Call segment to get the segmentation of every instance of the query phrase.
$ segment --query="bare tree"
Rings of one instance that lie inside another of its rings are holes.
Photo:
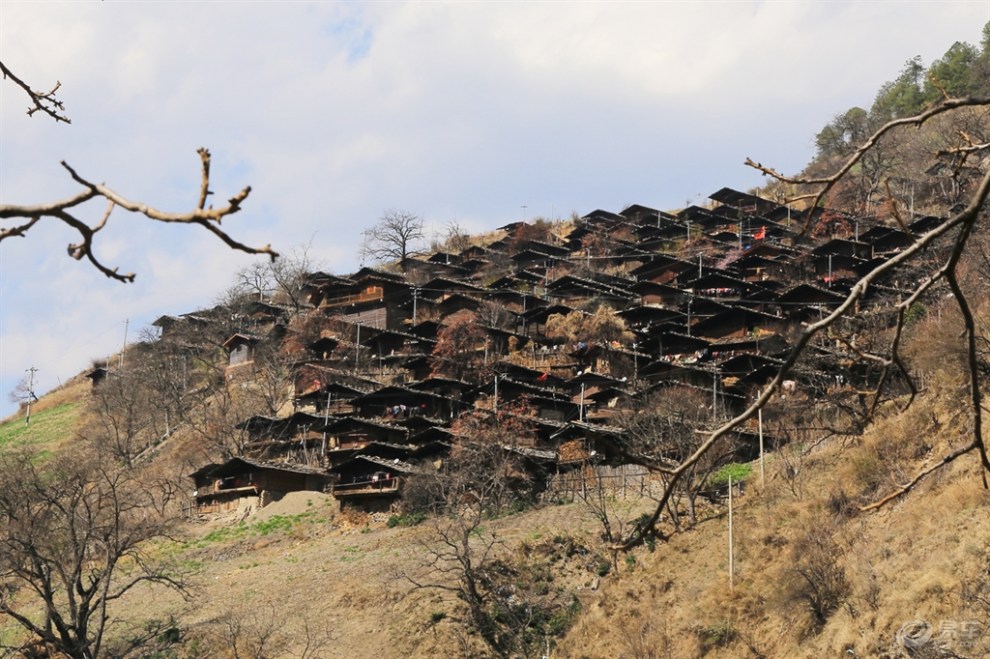
[[[210,188],[210,174],[211,154],[207,149],[201,147],[198,151],[202,172],[198,203],[191,211],[183,212],[164,211],[120,195],[103,183],[96,183],[82,176],[64,161],[60,162],[71,178],[82,188],[77,194],[62,200],[32,205],[0,204],[0,241],[13,237],[24,237],[28,231],[44,218],[60,221],[78,233],[81,241],[68,245],[68,255],[77,260],[87,258],[95,268],[111,279],[123,282],[133,282],[135,273],[120,274],[117,267],[109,267],[99,260],[93,251],[95,235],[106,228],[113,210],[118,207],[157,222],[193,225],[198,225],[216,236],[230,248],[252,254],[268,254],[273,261],[278,255],[270,246],[255,248],[237,241],[221,228],[221,220],[238,212],[251,191],[249,185],[227,200],[226,204],[216,208],[207,205],[208,197],[214,193]],[[61,122],[70,123],[64,112],[64,105],[56,96],[60,82],[49,92],[36,91],[14,74],[0,61],[0,72],[27,93],[33,105],[28,111],[29,116],[39,111]],[[77,209],[93,199],[106,200],[106,207],[99,219],[83,220]]]
[[[407,577],[417,588],[435,589],[454,595],[466,608],[466,625],[480,636],[489,650],[498,656],[541,656],[554,636],[564,631],[575,609],[575,600],[562,589],[546,587],[547,575],[534,561],[517,560],[490,522],[526,495],[528,481],[519,455],[511,450],[515,442],[527,433],[524,423],[514,415],[501,413],[497,415],[465,415],[455,425],[455,429],[464,434],[464,441],[455,446],[442,471],[429,481],[433,495],[427,498],[434,506],[433,533],[422,545],[429,574],[427,578]]]
[[[621,411],[615,422],[626,430],[626,440],[622,446],[625,461],[645,467],[658,475],[666,486],[669,481],[668,469],[690,456],[704,440],[704,430],[710,426],[712,417],[710,396],[696,389],[685,387],[674,387],[656,392],[645,398],[637,408]],[[709,485],[709,479],[716,470],[731,460],[734,455],[734,443],[727,436],[712,450],[683,473],[667,502],[667,512],[676,529],[681,527],[681,515],[686,511],[688,523],[692,525],[697,522],[696,504],[699,496]],[[681,511],[681,501],[686,502],[687,510]]]
[[[424,238],[424,222],[421,217],[411,213],[392,209],[385,212],[376,224],[363,232],[364,240],[362,251],[363,256],[378,262],[390,262],[401,261],[414,254],[416,244]]]
[[[29,376],[23,376],[8,394],[8,400],[19,405],[23,405],[30,401],[37,401],[38,399],[31,387]]]
[[[446,226],[444,232],[444,241],[442,247],[445,251],[452,251],[458,253],[462,252],[471,246],[471,240],[470,236],[460,225],[456,220],[452,220]]]
[[[41,465],[37,454],[8,452],[0,456],[0,612],[21,629],[26,638],[14,648],[30,656],[64,655],[76,659],[91,659],[100,656],[108,640],[114,618],[112,609],[124,595],[140,584],[155,584],[184,592],[179,572],[147,552],[148,541],[166,536],[170,519],[155,512],[163,509],[162,502],[152,502],[154,489],[147,486],[150,476],[132,470],[120,471],[107,467],[91,455],[66,452]]]
[[[924,233],[913,234],[914,242],[861,276],[846,296],[826,317],[803,326],[787,356],[769,384],[745,410],[710,432],[692,453],[673,465],[659,468],[668,479],[654,512],[616,546],[630,548],[656,532],[656,525],[681,480],[718,445],[724,436],[756,414],[783,387],[783,382],[817,336],[858,313],[860,304],[872,286],[893,272],[910,270],[910,292],[892,305],[896,315],[885,344],[868,351],[857,350],[854,343],[848,344],[859,360],[879,368],[879,374],[870,390],[863,392],[865,409],[871,417],[881,401],[890,399],[890,378],[900,378],[908,392],[900,407],[911,405],[918,390],[901,354],[901,342],[908,311],[916,302],[939,285],[944,285],[963,319],[966,371],[969,381],[967,409],[971,422],[971,439],[925,468],[901,486],[860,510],[873,510],[907,493],[927,476],[964,455],[975,453],[979,457],[985,486],[990,464],[983,433],[981,338],[973,310],[973,291],[966,292],[961,282],[963,257],[980,222],[987,222],[987,202],[990,197],[990,171],[983,164],[982,177],[970,191],[967,205]],[[964,109],[990,107],[990,98],[948,98],[917,115],[890,121],[871,135],[830,175],[817,178],[790,178],[747,158],[747,164],[778,180],[807,190],[789,201],[810,200],[812,210],[822,207],[829,194],[888,133],[922,126],[934,117],[947,116]],[[941,150],[937,157],[978,160],[990,152],[990,143],[973,141],[970,135],[963,133],[955,146]],[[822,214],[808,212],[803,234],[812,233]]]
[[[253,263],[236,274],[235,291],[250,294],[257,299],[287,306],[295,313],[302,311],[307,305],[305,282],[306,275],[322,266],[314,262],[309,253],[310,245],[293,248],[288,254],[283,254],[279,259]]]
[[[438,333],[437,342],[430,357],[430,363],[435,373],[458,379],[464,379],[475,382],[482,381],[487,378],[488,370],[484,367],[481,349],[487,340],[487,334],[480,325],[478,315],[472,311],[465,310],[454,314],[445,319],[443,327]]]
[[[94,446],[97,452],[108,457],[110,462],[132,467],[137,456],[163,435],[155,422],[154,413],[158,407],[153,404],[154,390],[149,388],[152,382],[140,377],[140,370],[110,373],[110,375],[94,389],[89,408],[93,413],[80,431],[80,435]]]
[[[208,640],[227,649],[234,659],[263,659],[274,656],[298,657],[298,659],[316,659],[323,656],[332,639],[332,630],[326,622],[326,611],[320,611],[304,616],[294,624],[279,612],[279,608],[271,601],[263,605],[252,605],[251,611],[229,611],[210,623],[210,630],[215,637]]]

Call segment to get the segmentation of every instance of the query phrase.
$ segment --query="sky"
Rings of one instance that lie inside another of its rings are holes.
[[[0,61],[38,89],[59,82],[71,126],[25,114],[28,98],[10,82],[0,80],[0,204],[38,204],[70,196],[79,190],[59,163],[64,160],[86,178],[105,183],[126,198],[182,213],[196,205],[200,181],[199,146],[212,151],[212,186],[218,203],[250,184],[252,194],[223,227],[240,241],[285,252],[303,248],[324,271],[344,274],[360,268],[361,233],[391,208],[423,217],[432,236],[454,223],[470,232],[487,231],[519,219],[564,218],[598,209],[618,211],[634,203],[667,210],[698,202],[724,186],[745,190],[761,184],[761,177],[742,163],[748,157],[793,174],[814,156],[813,137],[832,117],[855,105],[869,107],[881,83],[895,78],[907,60],[919,54],[927,66],[958,40],[979,45],[982,27],[990,20],[990,0],[811,2],[262,2],[60,2],[0,0]],[[138,276],[134,284],[112,282],[86,263],[69,259],[65,247],[78,238],[57,221],[40,222],[24,237],[0,243],[0,419],[17,410],[7,396],[33,366],[37,392],[48,391],[139,336],[156,317],[209,307],[258,258],[232,251],[199,227],[155,224],[117,209],[94,243],[100,260]],[[93,202],[79,216],[98,222],[105,206]]]

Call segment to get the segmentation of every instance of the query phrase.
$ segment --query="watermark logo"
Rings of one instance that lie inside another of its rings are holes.
[[[899,644],[906,649],[920,649],[931,641],[933,633],[931,624],[923,620],[912,620],[902,625],[897,631],[896,638]]]
[[[896,634],[896,640],[904,648],[910,650],[918,650],[931,644],[941,647],[949,647],[959,645],[965,647],[971,646],[983,633],[983,627],[979,621],[973,620],[941,620],[937,627],[925,620],[918,619],[906,622],[898,630]]]

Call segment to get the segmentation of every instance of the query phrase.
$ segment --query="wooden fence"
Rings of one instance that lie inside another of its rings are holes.
[[[646,468],[638,465],[623,465],[614,467],[597,465],[588,465],[582,468],[553,475],[549,480],[547,488],[543,494],[544,500],[563,501],[572,501],[596,494],[600,488],[606,496],[621,498],[631,497],[635,498],[659,496],[662,491],[662,485],[658,479],[650,475]]]

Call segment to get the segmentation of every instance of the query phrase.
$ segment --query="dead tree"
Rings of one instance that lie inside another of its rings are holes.
[[[42,219],[56,220],[63,223],[78,233],[80,240],[68,246],[68,255],[77,260],[87,259],[98,270],[111,279],[128,283],[134,281],[135,273],[120,273],[118,268],[105,265],[94,253],[94,241],[98,233],[107,227],[112,211],[118,207],[157,222],[176,224],[197,225],[216,236],[230,248],[250,254],[267,254],[273,260],[279,255],[268,246],[254,248],[238,241],[220,227],[222,220],[238,212],[251,191],[250,185],[229,198],[225,204],[219,207],[207,206],[208,199],[213,192],[210,188],[210,174],[211,154],[206,148],[199,148],[198,153],[201,161],[202,173],[198,202],[192,210],[184,212],[165,211],[120,195],[105,184],[94,182],[82,176],[64,161],[60,162],[70,176],[82,189],[73,196],[60,200],[30,205],[0,204],[0,241],[13,237],[23,237]],[[59,122],[70,123],[62,101],[56,97],[60,82],[47,92],[35,90],[11,72],[1,61],[0,72],[26,93],[33,104],[27,111],[28,116],[40,111]],[[79,211],[85,204],[96,199],[103,199],[106,203],[105,209],[99,219],[84,219]]]
[[[422,218],[412,213],[392,209],[385,212],[376,224],[363,232],[364,240],[362,251],[363,256],[378,262],[396,262],[404,260],[415,253],[414,247],[424,236],[424,222]]]
[[[912,404],[918,390],[901,354],[901,343],[907,313],[913,304],[937,285],[944,284],[963,319],[964,331],[960,341],[965,345],[967,377],[969,381],[968,412],[972,428],[970,439],[918,473],[915,477],[861,510],[873,510],[907,493],[927,476],[964,455],[976,453],[982,467],[983,483],[987,487],[986,471],[990,471],[990,461],[982,431],[983,421],[980,348],[982,340],[974,314],[972,298],[960,283],[962,259],[978,224],[987,221],[990,192],[990,169],[985,169],[980,180],[972,189],[965,207],[940,221],[935,227],[923,233],[912,235],[913,243],[860,277],[843,300],[826,316],[803,327],[790,351],[770,383],[744,411],[707,434],[696,450],[675,465],[659,468],[667,479],[656,509],[615,547],[627,550],[657,532],[656,525],[680,481],[732,430],[757,414],[781,389],[784,381],[814,339],[821,333],[856,315],[858,306],[870,288],[885,276],[899,269],[912,268],[913,283],[909,294],[894,304],[896,317],[885,345],[859,352],[858,357],[880,368],[877,385],[864,394],[867,417],[871,417],[884,397],[885,386],[895,374],[904,381],[909,390],[902,407]],[[952,113],[965,109],[990,107],[990,98],[946,98],[918,115],[889,121],[866,139],[832,175],[816,178],[788,177],[749,159],[746,163],[778,181],[810,190],[787,201],[811,200],[811,211],[823,208],[829,194],[888,133],[921,126],[935,117],[951,117]],[[956,146],[941,151],[935,156],[953,158],[957,164],[984,158],[990,151],[990,143],[963,131]],[[821,215],[810,211],[802,233],[810,235]],[[938,258],[932,259],[931,254],[938,246],[945,246]]]
[[[180,573],[145,550],[150,540],[167,536],[170,517],[159,514],[161,502],[149,501],[155,496],[150,477],[144,479],[138,471],[108,468],[92,455],[65,453],[41,465],[37,455],[10,451],[0,457],[0,614],[23,632],[21,642],[12,646],[12,636],[5,634],[3,647],[27,654],[41,650],[77,659],[98,658],[111,639],[115,605],[125,594],[141,584],[154,584],[184,592]],[[120,635],[135,638],[130,628]]]

